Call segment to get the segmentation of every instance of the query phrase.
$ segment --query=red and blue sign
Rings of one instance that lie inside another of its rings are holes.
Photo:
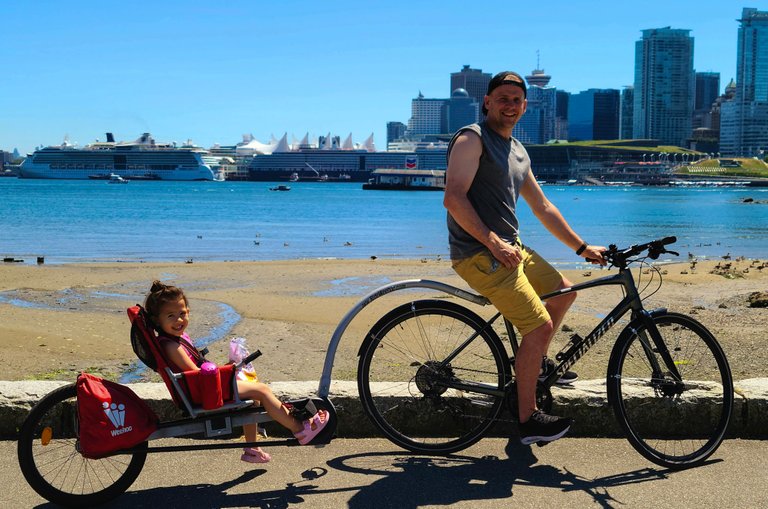
[[[418,157],[416,156],[406,156],[405,163],[405,168],[408,169],[416,169],[418,166]]]

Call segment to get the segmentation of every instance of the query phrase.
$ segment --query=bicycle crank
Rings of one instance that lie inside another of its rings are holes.
[[[546,387],[539,381],[537,383],[536,400],[537,408],[546,413],[550,413],[553,402],[553,397],[550,388]],[[515,421],[519,421],[518,403],[516,382],[513,382],[508,388],[506,392],[506,403],[509,410]]]

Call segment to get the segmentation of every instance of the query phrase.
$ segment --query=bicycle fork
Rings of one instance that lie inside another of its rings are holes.
[[[682,383],[682,377],[662,336],[653,318],[652,314],[645,310],[641,310],[635,314],[639,320],[640,324],[637,329],[630,326],[631,333],[637,337],[640,344],[652,369],[652,380],[663,380],[665,372],[659,362],[659,356],[668,370],[666,371],[676,383]]]

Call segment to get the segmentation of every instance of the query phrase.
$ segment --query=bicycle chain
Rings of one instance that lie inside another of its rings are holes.
[[[471,373],[478,373],[482,374],[491,375],[495,374],[495,372],[491,372],[461,367],[457,368],[455,367],[452,369],[459,371],[463,371]],[[518,419],[508,419],[497,417],[492,420],[495,422],[518,424]],[[472,415],[462,415],[466,418],[471,418],[477,420],[483,420],[484,418]],[[505,395],[505,403],[508,408],[509,406],[508,397]]]

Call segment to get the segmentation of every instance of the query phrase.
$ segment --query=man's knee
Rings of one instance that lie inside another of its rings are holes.
[[[540,345],[546,345],[553,331],[554,327],[552,320],[548,320],[548,321],[526,334],[521,339],[522,344],[526,342]]]

